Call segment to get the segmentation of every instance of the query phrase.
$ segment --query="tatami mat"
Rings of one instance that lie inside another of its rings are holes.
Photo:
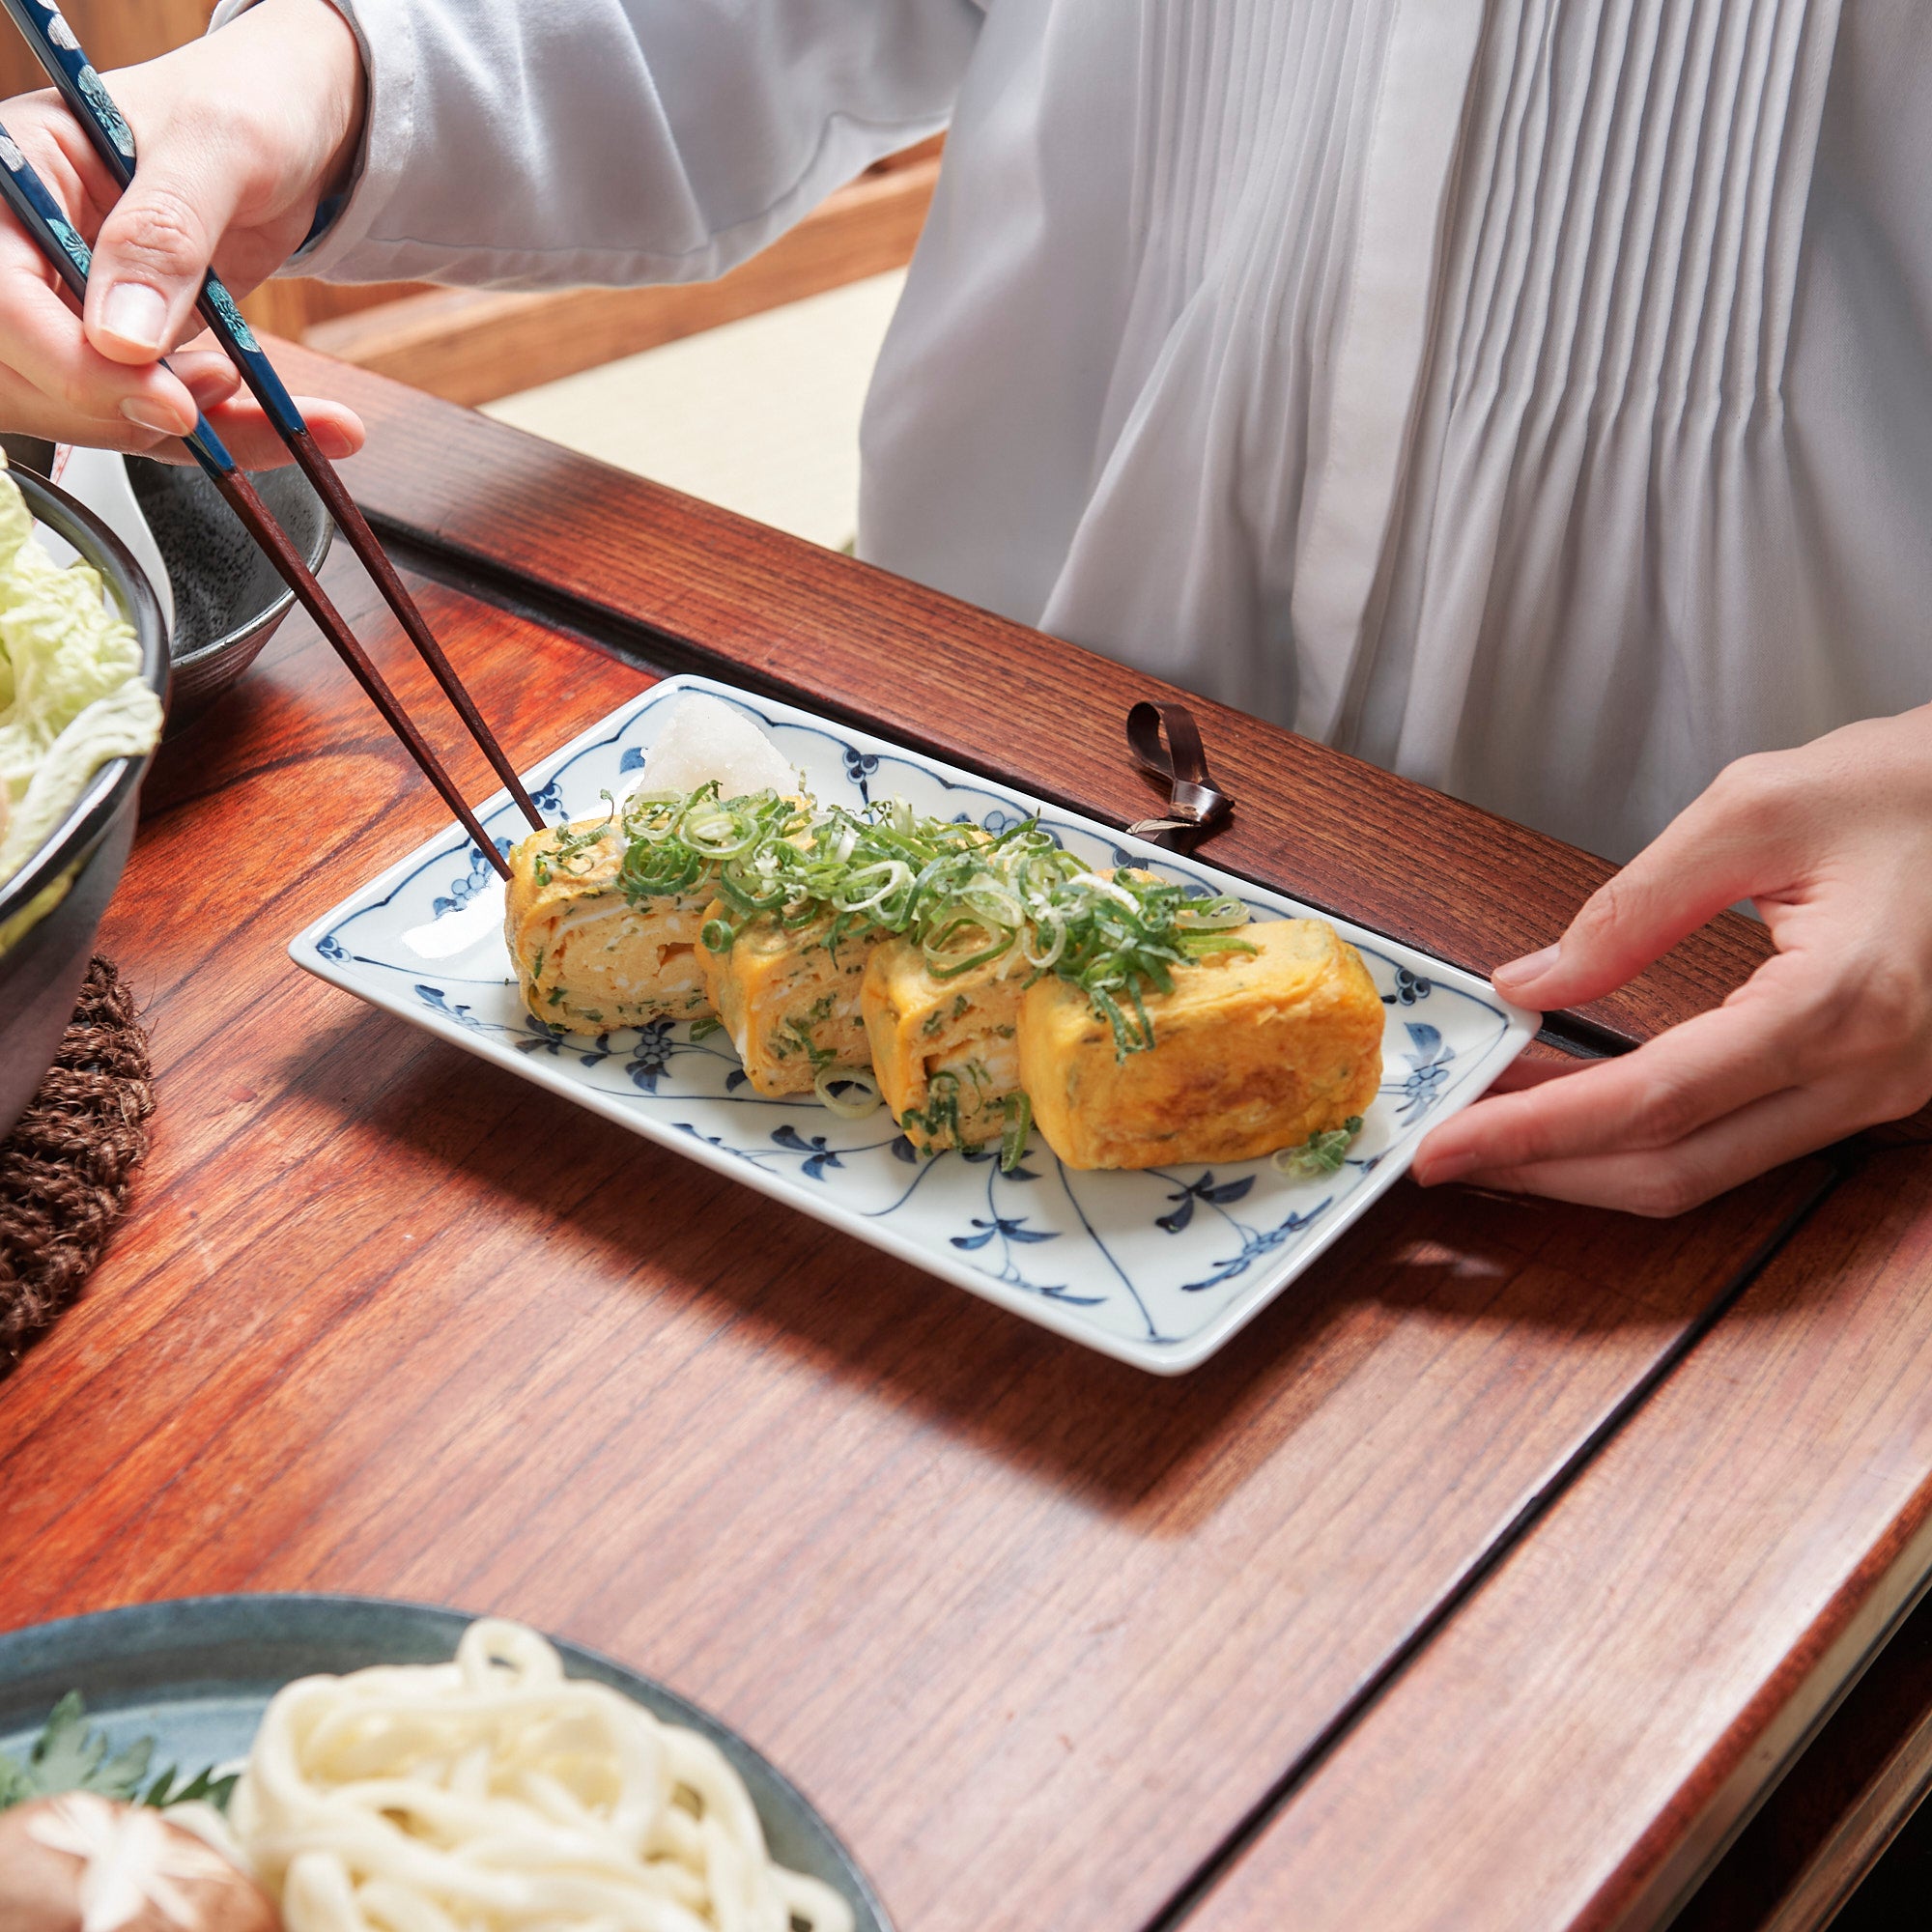
[[[904,277],[899,271],[853,284],[486,405],[484,413],[831,548],[846,545],[857,531],[859,417],[870,373]]]

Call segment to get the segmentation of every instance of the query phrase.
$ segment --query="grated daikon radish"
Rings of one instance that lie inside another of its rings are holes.
[[[740,797],[769,789],[787,795],[800,790],[801,780],[763,730],[740,710],[709,695],[695,693],[682,696],[648,753],[635,789],[639,792],[688,792],[715,779],[723,798]]]

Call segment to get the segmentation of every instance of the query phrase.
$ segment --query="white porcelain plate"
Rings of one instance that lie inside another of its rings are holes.
[[[1318,1181],[1289,1179],[1264,1160],[1110,1174],[1065,1171],[1037,1135],[1019,1169],[1004,1175],[991,1153],[918,1157],[883,1110],[860,1121],[840,1121],[810,1098],[775,1102],[754,1094],[722,1033],[693,1042],[688,1023],[660,1022],[593,1038],[554,1032],[523,1009],[500,931],[501,889],[480,852],[453,826],[338,905],[292,943],[292,957],[322,978],[494,1063],[1046,1327],[1159,1375],[1194,1368],[1245,1324],[1394,1182],[1426,1128],[1479,1095],[1534,1034],[1536,1016],[1501,1003],[1479,979],[1339,921],[1369,965],[1387,1008],[1384,1084],[1344,1169]],[[1310,914],[1295,901],[864,733],[700,678],[674,677],[615,711],[526,775],[539,808],[557,821],[602,812],[604,791],[622,795],[680,695],[702,690],[737,705],[766,728],[824,803],[897,795],[920,810],[999,828],[1035,812],[1065,844],[1099,867],[1127,863],[1243,899],[1261,919]],[[501,795],[480,815],[505,851],[525,827]]]

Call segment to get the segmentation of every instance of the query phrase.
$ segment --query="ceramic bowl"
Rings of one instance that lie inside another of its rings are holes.
[[[57,1699],[75,1689],[115,1750],[153,1738],[156,1765],[201,1768],[246,1757],[270,1696],[292,1679],[385,1665],[446,1662],[470,1618],[454,1610],[367,1598],[292,1594],[185,1599],[134,1605],[0,1634],[0,1750],[17,1758],[28,1748]],[[855,1932],[893,1932],[887,1914],[853,1857],[804,1795],[749,1742],[662,1684],[597,1654],[558,1640],[567,1675],[607,1685],[671,1724],[697,1731],[715,1745],[744,1781],[776,1861],[814,1876],[843,1895],[853,1909]]]
[[[295,596],[200,469],[128,458],[128,480],[168,570],[176,609],[172,643],[174,694],[168,729],[171,735],[192,722],[242,675],[288,613]],[[320,571],[331,539],[333,526],[315,491],[298,469],[291,467],[251,474],[260,496],[312,570]]]
[[[139,788],[150,759],[146,756],[112,759],[99,769],[53,834],[0,889],[0,1138],[11,1129],[51,1065],[91,956],[96,929],[117,884],[134,833]],[[167,639],[155,593],[128,550],[98,518],[61,491],[22,469],[14,473],[37,520],[68,541],[99,574],[112,599],[135,628],[145,678],[165,702],[169,684]]]

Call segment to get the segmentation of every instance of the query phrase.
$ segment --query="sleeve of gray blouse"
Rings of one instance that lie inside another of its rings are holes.
[[[708,280],[762,247],[871,161],[944,127],[982,18],[981,0],[333,0],[358,36],[369,78],[369,116],[359,172],[345,206],[297,264],[299,272],[354,281],[422,280],[498,287]],[[213,20],[217,28],[249,1],[224,0]]]

